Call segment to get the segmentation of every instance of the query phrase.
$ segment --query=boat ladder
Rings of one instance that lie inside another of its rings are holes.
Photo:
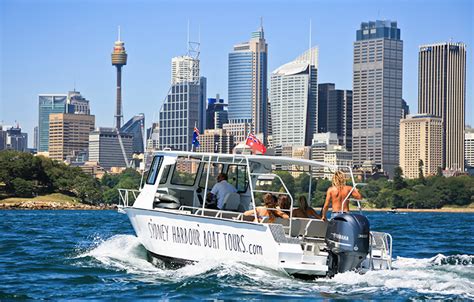
[[[392,269],[392,237],[389,233],[370,231],[370,250],[369,254],[367,258],[362,265],[362,266],[372,270],[385,269]]]

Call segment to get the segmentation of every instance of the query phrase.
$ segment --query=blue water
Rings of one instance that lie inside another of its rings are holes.
[[[394,239],[395,270],[390,271],[373,271],[362,275],[352,272],[337,275],[332,279],[320,279],[313,281],[305,281],[292,278],[279,271],[270,270],[239,263],[223,264],[210,261],[186,266],[177,270],[159,268],[147,262],[145,249],[140,245],[126,216],[113,211],[0,211],[0,300],[25,299],[75,300],[90,299],[150,300],[171,299],[280,299],[366,299],[411,300],[437,299],[442,300],[474,299],[474,214],[428,213],[389,214],[385,213],[367,213],[373,229],[390,232]]]

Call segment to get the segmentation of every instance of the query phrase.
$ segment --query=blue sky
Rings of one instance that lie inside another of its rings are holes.
[[[212,98],[217,92],[227,100],[227,57],[234,44],[248,40],[252,31],[257,30],[262,16],[269,52],[269,72],[293,59],[308,48],[309,19],[312,20],[312,43],[320,47],[318,82],[334,82],[339,89],[352,89],[352,49],[356,31],[362,22],[379,19],[397,20],[404,43],[403,97],[409,103],[412,114],[417,111],[417,83],[418,45],[446,41],[463,41],[468,47],[466,109],[466,123],[474,125],[473,56],[471,47],[474,43],[474,1],[447,0],[443,1],[341,1],[193,1],[57,0],[0,0],[0,120],[5,124],[13,124],[16,119],[30,135],[30,144],[38,118],[37,95],[43,93],[64,93],[75,88],[91,101],[92,113],[96,115],[96,126],[112,126],[115,102],[115,70],[110,61],[110,54],[117,35],[117,25],[122,27],[122,38],[129,56],[128,65],[123,68],[123,103],[125,120],[137,113],[145,113],[148,125],[155,119],[169,87],[171,57],[186,53],[187,25],[189,19],[191,26],[191,37],[197,40],[200,27],[201,47],[201,74],[208,78],[207,96]]]

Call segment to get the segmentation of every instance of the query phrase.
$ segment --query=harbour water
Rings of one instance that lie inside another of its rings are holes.
[[[0,300],[25,299],[79,300],[84,299],[158,300],[163,299],[288,299],[370,299],[413,300],[436,299],[443,300],[474,299],[474,214],[450,213],[367,213],[373,230],[389,231],[394,239],[395,270],[369,272],[363,275],[352,272],[337,275],[333,278],[307,281],[292,278],[282,272],[239,263],[223,264],[210,260],[175,270],[157,267],[148,262],[145,249],[140,245],[126,216],[113,211],[6,211],[0,211]]]

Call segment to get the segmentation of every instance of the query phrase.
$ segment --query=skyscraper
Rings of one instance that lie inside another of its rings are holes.
[[[28,148],[28,134],[22,132],[20,126],[17,124],[16,126],[8,127],[3,127],[6,129],[2,131],[2,126],[0,126],[0,132],[4,132],[0,134],[0,143],[1,145],[3,140],[3,146],[0,145],[0,150],[5,149],[9,149],[19,151],[26,152]]]
[[[87,114],[54,113],[49,115],[49,157],[61,161],[65,160],[69,156],[73,156],[75,152],[87,152],[89,145],[89,133],[94,130],[95,124],[95,116]]]
[[[38,152],[47,152],[49,145],[49,115],[52,113],[62,113],[66,112],[67,94],[41,94],[38,96],[39,100],[39,110],[38,127]]]
[[[159,148],[170,148],[174,150],[190,150],[194,127],[198,127],[202,131],[204,131],[206,122],[206,77],[199,77],[199,60],[197,55],[193,57],[189,56],[184,56],[172,58],[171,67],[171,89],[160,110],[159,121]]]
[[[183,82],[192,82],[196,83],[199,82],[200,68],[199,63],[200,63],[199,59],[188,55],[184,56],[172,57],[171,80],[171,84],[175,84]]]
[[[354,45],[353,86],[353,144],[352,148],[354,165],[361,166],[365,160],[374,161],[377,167],[392,176],[395,167],[399,165],[399,127],[401,115],[402,93],[403,42],[396,22],[378,20],[374,22],[363,22],[357,33]]]
[[[133,149],[133,136],[126,133],[120,133],[120,139],[118,139],[118,131],[114,128],[105,128],[101,127],[89,133],[89,161],[96,162],[103,168],[107,170],[111,169],[113,167],[128,167],[132,159]]]
[[[249,41],[235,45],[233,51],[229,55],[228,87],[229,123],[251,123],[253,133],[263,133],[265,141],[268,129],[267,120],[267,60],[268,46],[264,38],[264,33],[262,25],[258,31],[252,33],[252,37]]]
[[[142,113],[134,116],[121,127],[120,133],[125,133],[129,134],[133,136],[133,153],[144,153],[144,135],[145,119],[145,115]]]
[[[116,125],[115,126],[117,130],[121,128],[121,123],[123,118],[122,111],[122,107],[121,84],[121,77],[122,67],[127,64],[127,54],[124,46],[124,42],[120,40],[120,27],[119,29],[118,36],[118,40],[114,42],[114,47],[113,51],[111,55],[112,61],[112,65],[116,67],[117,71],[116,98],[116,112],[115,116],[116,120]]]
[[[435,175],[438,169],[442,164],[442,151],[440,147],[442,143],[442,122],[440,118],[429,115],[422,115],[409,116],[401,120],[400,129],[400,165],[406,178],[419,178],[419,161],[422,160],[423,164],[423,171],[424,175]]]
[[[317,88],[318,48],[314,47],[303,54],[294,60],[280,67],[273,72],[271,76],[271,81],[270,96],[272,107],[272,144],[275,146],[310,146],[313,134],[317,132]]]
[[[464,134],[465,112],[466,74],[466,46],[462,43],[457,43],[445,42],[447,43],[429,44],[420,46],[419,51],[419,76],[418,109],[419,112],[441,117],[443,124],[443,168],[454,170],[464,171]]]
[[[472,128],[466,128],[465,131],[465,160],[466,170],[471,174],[471,176],[474,171],[474,129]]]
[[[336,133],[338,136],[339,145],[344,146],[348,151],[352,150],[352,90],[345,90],[335,89],[335,84],[331,83],[318,84],[318,128],[321,133],[328,132]]]
[[[215,98],[208,98],[206,113],[206,129],[222,129],[222,125],[228,122],[228,115],[227,108],[228,104],[224,103],[224,99],[220,99],[218,93]]]
[[[70,105],[66,107],[67,111],[66,113],[75,114],[81,114],[90,115],[90,109],[89,100],[85,99],[78,91],[74,90],[74,91],[68,91],[67,104]]]

